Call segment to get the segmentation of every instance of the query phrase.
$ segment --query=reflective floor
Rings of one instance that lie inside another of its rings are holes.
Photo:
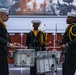
[[[9,64],[9,75],[30,75],[30,68],[28,67],[16,67],[12,64]],[[59,72],[55,73],[51,73],[51,72],[44,74],[47,75],[62,75],[61,66],[58,66],[57,71]]]
[[[9,75],[30,75],[30,68],[28,67],[16,67],[12,64],[9,64]],[[47,75],[62,75],[62,70],[61,66],[58,66],[57,71],[58,69],[58,73],[51,73],[51,72],[44,74]],[[74,74],[75,75],[76,75],[76,73]]]

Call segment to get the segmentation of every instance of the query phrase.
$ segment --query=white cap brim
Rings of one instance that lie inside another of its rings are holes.
[[[5,8],[0,8],[0,12],[4,13],[9,14],[9,10]]]
[[[36,23],[40,24],[42,22],[38,20],[34,20],[30,22],[34,23],[32,24]]]
[[[76,13],[74,12],[68,12],[67,16],[76,17]]]

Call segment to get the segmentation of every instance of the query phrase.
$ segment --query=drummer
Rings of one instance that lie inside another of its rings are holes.
[[[34,51],[44,51],[45,50],[46,42],[46,38],[44,34],[41,30],[38,29],[41,23],[41,21],[39,20],[34,20],[30,21],[32,22],[33,31],[32,29],[27,35],[26,40],[26,44],[27,48],[32,48],[36,50]],[[30,75],[37,75],[36,68],[36,62],[34,67],[31,67],[30,71]],[[43,75],[45,74],[40,74]]]

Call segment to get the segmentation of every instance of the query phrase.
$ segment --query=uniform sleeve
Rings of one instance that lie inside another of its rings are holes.
[[[76,25],[74,25],[70,28],[69,33],[69,37],[71,41],[68,43],[68,47],[69,46],[76,44]]]
[[[30,42],[30,37],[29,32],[26,37],[26,46],[28,46],[29,48]]]
[[[2,38],[0,36],[0,45],[7,45],[7,41],[6,41]]]
[[[4,38],[3,39],[1,35],[3,35],[1,34],[6,35],[1,32],[4,31],[1,29],[3,29],[1,25],[0,26],[0,45],[5,45],[3,46],[7,45],[7,42]]]
[[[46,46],[47,40],[47,36],[45,31],[43,34],[44,43]]]

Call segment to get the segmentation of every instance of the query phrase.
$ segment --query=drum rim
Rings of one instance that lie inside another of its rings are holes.
[[[35,49],[17,49],[13,52],[18,53],[30,53],[35,52]]]

